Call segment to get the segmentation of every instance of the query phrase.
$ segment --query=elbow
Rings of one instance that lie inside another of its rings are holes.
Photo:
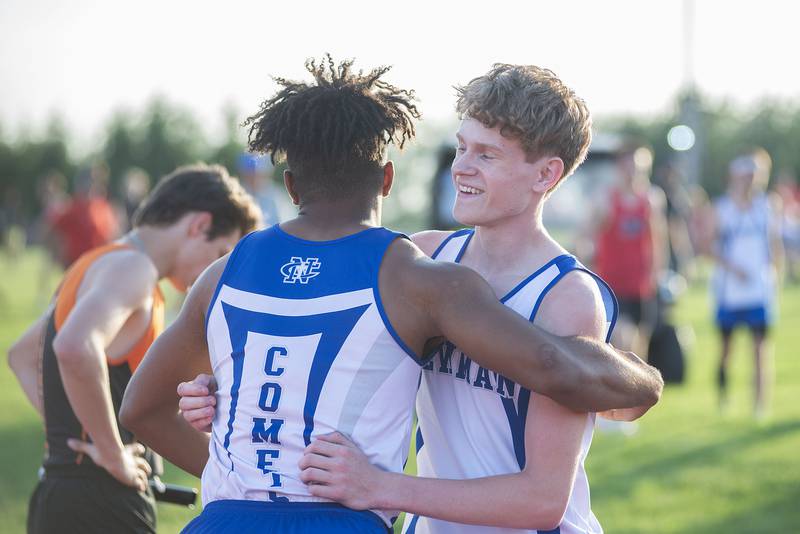
[[[57,361],[60,367],[71,367],[81,360],[86,351],[85,345],[79,341],[74,340],[66,336],[57,334],[53,340],[52,347]]]
[[[138,417],[127,398],[125,398],[121,406],[119,413],[119,422],[122,427],[136,434],[136,428],[138,420]]]
[[[541,499],[540,506],[534,507],[527,506],[532,513],[528,514],[524,519],[524,524],[516,525],[513,528],[519,528],[542,531],[549,531],[556,530],[562,522],[568,503],[568,497],[560,498],[553,497]]]
[[[24,357],[18,343],[16,343],[8,350],[7,357],[7,361],[9,366],[15,375],[19,375],[22,364]]]
[[[653,367],[650,367],[651,379],[642,392],[642,398],[639,405],[648,407],[649,408],[658,403],[663,392],[664,384],[663,378],[658,370]]]
[[[130,394],[130,388],[124,395],[119,414],[119,421],[121,426],[133,433],[141,440],[142,422],[147,418],[141,406],[138,406],[135,400],[135,396]]]

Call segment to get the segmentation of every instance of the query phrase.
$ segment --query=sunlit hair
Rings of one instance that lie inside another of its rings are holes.
[[[150,194],[146,197],[133,216],[133,226],[171,226],[189,212],[209,212],[212,217],[212,222],[206,236],[209,240],[222,236],[226,236],[237,230],[242,236],[261,226],[261,212],[251,196],[246,192],[236,179],[229,176],[227,170],[219,165],[207,165],[202,163],[180,167],[168,175],[162,178]]]
[[[355,193],[373,194],[381,186],[387,146],[392,142],[400,148],[415,135],[414,122],[420,115],[415,105],[413,92],[396,87],[380,79],[391,67],[381,67],[365,72],[352,70],[352,59],[336,64],[329,54],[318,63],[312,59],[306,61],[306,69],[314,77],[311,83],[292,81],[281,78],[274,79],[282,89],[275,95],[262,103],[260,111],[247,119],[244,126],[249,126],[249,146],[252,151],[270,154],[274,162],[284,157],[295,179],[298,192],[304,199],[319,198],[336,199],[351,196]]]
[[[514,65],[498,63],[486,74],[472,80],[464,86],[456,87],[458,93],[457,110],[461,118],[474,118],[490,128],[499,127],[502,135],[519,140],[529,162],[549,154],[561,158],[564,163],[563,178],[571,174],[585,158],[591,139],[591,116],[585,103],[550,70],[532,65]]]
[[[771,171],[772,164],[772,160],[768,152],[764,148],[757,146],[753,146],[739,152],[737,157],[729,163],[729,170],[732,175],[737,172],[748,172],[753,173],[758,172],[768,177]]]

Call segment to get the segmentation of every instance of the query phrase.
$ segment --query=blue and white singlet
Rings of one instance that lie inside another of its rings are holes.
[[[447,342],[424,368],[416,405],[419,423],[416,436],[418,476],[448,479],[469,479],[520,472],[525,464],[525,428],[531,392],[508,379],[475,363],[456,346]],[[501,299],[505,305],[533,321],[544,297],[551,288],[568,273],[574,270],[588,271],[597,282],[604,302],[607,320],[607,341],[613,328],[617,313],[616,301],[609,287],[599,278],[585,269],[572,255],[562,255],[553,259],[528,277]],[[564,534],[603,532],[591,510],[588,482],[584,468],[584,461],[591,443],[595,416],[589,413],[586,418],[579,463],[574,485],[562,523],[552,532]],[[486,534],[537,533],[535,531],[457,524],[408,514],[405,519],[404,534]],[[462,230],[450,235],[432,256],[438,261],[460,262],[474,231]]]
[[[371,462],[386,470],[401,472],[408,453],[414,400],[420,375],[419,363],[395,333],[384,312],[378,289],[378,273],[386,249],[400,235],[383,228],[372,228],[334,241],[312,242],[289,235],[276,226],[246,236],[232,252],[209,308],[206,329],[211,365],[218,385],[217,406],[209,449],[209,461],[202,475],[203,505],[216,501],[237,500],[287,503],[325,501],[311,496],[306,485],[299,478],[298,460],[314,436],[338,430],[348,436],[365,452]],[[375,511],[388,525],[392,512]]]
[[[773,268],[770,247],[770,238],[773,233],[777,234],[778,225],[766,194],[759,194],[753,198],[749,206],[745,208],[740,207],[727,195],[722,196],[715,204],[719,235],[716,252],[728,263],[734,265],[746,274],[746,280],[740,280],[726,269],[717,265],[714,271],[711,285],[717,307],[724,310],[736,310],[762,308],[770,315],[773,311],[776,289],[776,275]]]

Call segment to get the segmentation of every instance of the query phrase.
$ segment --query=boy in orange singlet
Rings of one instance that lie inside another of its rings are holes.
[[[163,297],[158,287],[159,279],[168,278],[178,290],[185,291],[208,265],[231,250],[240,237],[256,228],[261,216],[251,199],[223,167],[199,165],[181,168],[164,178],[134,216],[134,229],[117,241],[88,251],[70,267],[59,286],[52,306],[31,326],[9,350],[9,362],[29,400],[45,420],[46,446],[42,477],[29,503],[28,533],[65,532],[155,532],[155,505],[146,484],[152,468],[145,456],[145,448],[135,440],[133,434],[117,423],[122,397],[133,372],[164,325]]]

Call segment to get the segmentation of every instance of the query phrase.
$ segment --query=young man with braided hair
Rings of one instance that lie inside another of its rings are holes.
[[[300,212],[295,219],[244,238],[233,252],[210,267],[193,288],[176,322],[155,342],[126,396],[121,418],[147,443],[182,468],[203,478],[204,511],[185,532],[385,532],[394,514],[388,510],[354,511],[314,495],[298,464],[312,438],[338,430],[348,434],[376,464],[391,472],[401,472],[409,442],[414,399],[422,365],[445,338],[466,349],[475,362],[581,411],[654,404],[661,388],[658,379],[637,359],[616,353],[605,345],[580,338],[560,338],[544,332],[501,304],[487,284],[472,270],[453,263],[433,262],[406,238],[379,226],[382,201],[391,188],[395,169],[385,156],[390,141],[401,147],[413,136],[417,112],[410,93],[380,80],[387,68],[355,74],[349,61],[336,66],[329,58],[323,64],[307,63],[315,82],[307,84],[278,79],[282,89],[251,118],[250,149],[286,157],[285,185]],[[217,412],[209,436],[192,428],[181,416],[173,392],[180,381],[211,370],[218,385]]]

